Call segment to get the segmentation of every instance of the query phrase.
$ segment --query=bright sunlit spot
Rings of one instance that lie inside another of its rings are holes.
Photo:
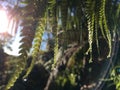
[[[0,33],[3,33],[7,32],[8,24],[8,20],[6,12],[4,10],[0,10]]]

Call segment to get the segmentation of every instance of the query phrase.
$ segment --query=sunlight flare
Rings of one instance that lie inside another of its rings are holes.
[[[0,10],[0,33],[4,33],[8,31],[8,21],[9,23],[8,19],[7,14],[4,10]]]

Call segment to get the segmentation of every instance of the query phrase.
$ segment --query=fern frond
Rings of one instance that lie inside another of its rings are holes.
[[[48,14],[49,12],[49,17],[48,18],[50,19],[49,22],[51,26],[49,27],[52,27],[52,32],[54,36],[55,40],[54,45],[54,58],[52,66],[53,70],[55,68],[58,57],[57,58],[58,48],[58,34],[57,36],[58,32],[58,30],[59,30],[61,25],[58,21],[60,20],[59,16],[60,18],[60,9],[58,5],[57,7],[57,1],[55,0],[49,0],[48,3],[49,3],[48,6],[48,12],[49,10]]]
[[[103,21],[103,17],[105,13],[104,10],[105,12],[105,0],[101,0],[100,2],[100,6],[98,12],[99,10],[99,24],[101,31],[102,34],[105,39],[106,39],[106,35],[104,31]]]
[[[88,37],[89,47],[88,51],[90,52],[90,61],[88,62],[92,62],[92,48],[93,38],[94,26],[94,21],[95,17],[94,19],[94,14],[92,14],[91,19],[88,20]]]
[[[47,11],[48,15],[47,18],[50,19],[46,21],[50,23],[49,24],[51,23],[51,25],[54,24],[55,19],[54,21],[55,17],[56,11],[55,13],[56,5],[56,0],[48,0],[48,6]]]
[[[35,20],[33,12],[34,14],[35,12],[35,7],[32,3],[31,5],[32,2],[29,2],[27,6],[23,9],[21,9],[21,13],[22,13],[21,17],[22,21],[21,26],[23,26],[23,29],[21,31],[21,36],[23,37],[21,41],[19,42],[23,44],[19,47],[21,49],[19,53],[22,54],[19,56],[23,57],[21,56],[25,54],[26,56],[27,53],[25,52],[29,52],[30,47],[31,48],[34,35],[34,28],[32,27],[35,27]]]
[[[57,9],[58,10],[57,13],[57,20],[56,18],[57,22],[57,26],[55,35],[55,39],[54,50],[54,62],[52,66],[53,70],[55,68],[56,64],[56,63],[58,60],[57,54],[58,52],[58,46],[59,48],[58,44],[59,46],[58,41],[58,33],[61,27],[61,24],[59,23],[60,11],[61,11],[59,6]]]
[[[58,36],[55,37],[55,38],[54,51],[54,62],[52,68],[54,69],[56,64],[58,60],[57,53],[58,55]]]
[[[100,13],[99,22],[101,30],[102,33],[104,38],[108,41],[109,49],[109,53],[107,57],[110,57],[111,53],[112,46],[111,43],[111,38],[110,29],[109,31],[108,26],[106,18],[105,10],[106,0],[102,0],[101,3]],[[103,32],[103,30],[104,30],[104,31]]]
[[[88,0],[86,3],[86,14],[87,16],[86,15],[87,19],[88,35],[88,38],[89,48],[87,52],[86,53],[87,55],[89,51],[90,54],[90,58],[89,62],[92,62],[92,49],[93,37],[94,29],[95,15],[94,9],[95,7],[95,1],[93,2],[90,0]]]
[[[49,26],[48,28],[51,29],[53,30],[51,30],[54,35],[56,32],[57,23],[56,16],[56,7],[57,9],[56,2],[58,1],[54,0],[48,0],[48,6],[47,11],[48,15],[47,18],[47,22]]]
[[[24,70],[25,66],[25,62],[20,60],[20,61],[17,65],[16,69],[14,73],[11,77],[6,87],[5,86],[5,90],[9,90],[13,85],[14,87],[14,84],[19,77],[23,70]],[[25,59],[25,58],[24,57],[24,59]]]
[[[99,38],[98,31],[98,21],[96,15],[95,18],[95,39],[97,47],[98,54],[100,55],[99,47],[98,36]]]
[[[26,78],[30,73],[34,66],[35,61],[37,57],[37,55],[39,51],[42,40],[42,38],[45,28],[46,23],[45,18],[40,18],[39,22],[38,20],[38,25],[37,26],[35,35],[34,40],[33,48],[32,55],[33,58],[29,68],[28,68],[26,73],[24,77],[22,78]]]
[[[107,21],[106,20],[106,16],[104,14],[103,21],[103,22],[105,30],[106,36],[108,41],[109,49],[109,53],[107,57],[110,57],[111,56],[112,48],[112,44],[111,40],[112,42],[110,31],[108,28]]]

